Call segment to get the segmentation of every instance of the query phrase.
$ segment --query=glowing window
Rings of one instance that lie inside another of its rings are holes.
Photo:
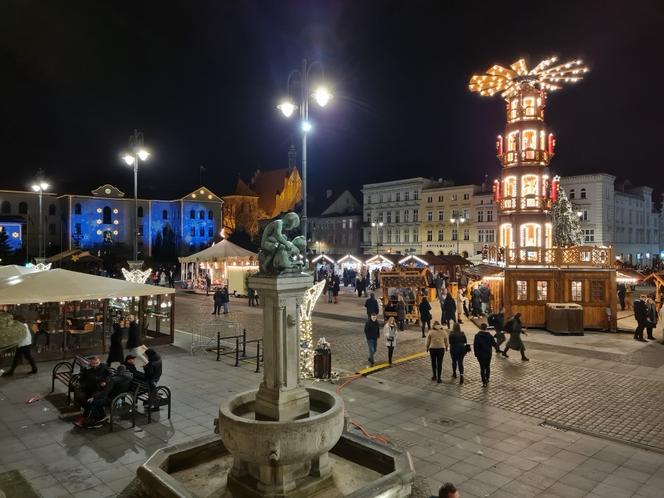
[[[509,114],[511,120],[518,118],[518,106],[519,102],[518,99],[511,100]]]
[[[541,227],[539,224],[531,223],[528,223],[521,225],[521,247],[539,247],[541,238]]]
[[[583,300],[583,294],[582,281],[572,281],[571,284],[571,300],[579,302]]]
[[[535,102],[535,98],[533,97],[527,97],[523,99],[523,104],[524,112],[525,116],[535,116],[536,112]]]
[[[507,135],[507,150],[510,151],[516,151],[517,149],[517,144],[518,136],[517,138],[518,131],[514,131],[516,132],[512,132]]]
[[[538,182],[539,178],[535,175],[524,175],[521,179],[521,187],[522,193],[521,191],[522,196],[533,195],[538,195]]]
[[[527,300],[528,298],[528,288],[527,281],[523,280],[517,280],[516,283],[516,299],[519,300]]]
[[[529,130],[524,130],[522,137],[522,149],[536,149],[537,138],[536,131],[531,129]]]
[[[544,247],[547,248],[551,248],[552,246],[552,224],[548,222],[545,226],[545,242]]]
[[[591,280],[591,301],[596,302],[603,302],[605,298],[605,282],[601,280]]]
[[[540,131],[539,150],[546,150],[546,140],[545,133],[542,129],[542,131]]]
[[[537,296],[537,300],[540,301],[547,301],[548,299],[548,281],[537,281],[536,284]]]
[[[504,197],[516,197],[517,193],[516,181],[516,177],[511,176],[504,179],[504,185],[503,189],[504,193]]]
[[[512,233],[512,228],[511,224],[502,224],[500,230],[500,245],[504,247],[514,247],[514,243]]]

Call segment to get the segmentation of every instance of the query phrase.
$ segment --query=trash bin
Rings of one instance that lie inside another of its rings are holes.
[[[584,321],[583,308],[580,304],[570,303],[566,305],[567,307],[567,311],[568,333],[576,335],[583,335],[584,331]]]
[[[318,379],[329,379],[331,376],[331,351],[328,349],[316,349],[314,356],[314,377]]]

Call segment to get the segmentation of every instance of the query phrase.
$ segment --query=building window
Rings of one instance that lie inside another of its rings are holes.
[[[144,211],[142,206],[139,206],[137,209],[137,216],[141,218],[144,216]]]
[[[463,208],[463,218],[467,220],[469,219],[469,212],[468,208]]]
[[[569,194],[569,199],[574,199],[575,197],[575,189],[570,189]]]
[[[588,211],[586,210],[582,210],[580,219],[583,221],[588,221]]]
[[[427,211],[427,221],[433,221],[433,212],[431,211]]]
[[[144,233],[144,226],[143,224],[139,224],[138,227],[138,236],[142,237]]]
[[[595,242],[595,238],[594,229],[588,229],[584,230],[584,242],[591,242],[589,243]]]
[[[79,235],[82,233],[82,227],[81,223],[76,223],[74,227],[74,234]]]
[[[443,241],[444,239],[444,233],[443,229],[439,229],[438,232],[438,241]]]
[[[193,210],[190,210],[189,217],[191,219],[195,219],[196,215],[195,210],[191,209]]]
[[[537,300],[540,301],[547,301],[548,299],[548,281],[537,281],[536,284],[537,296]]]
[[[541,244],[541,226],[537,224],[533,223],[526,223],[521,226],[521,247],[539,247]]]
[[[524,175],[521,179],[522,184],[521,186],[522,192],[522,196],[537,195],[538,191],[538,177],[535,175]]]
[[[504,190],[504,197],[516,197],[516,177],[511,176],[504,179],[503,184],[504,182],[503,192]]]
[[[583,298],[582,281],[572,281],[571,284],[571,300],[579,302],[583,300]]]
[[[19,205],[19,214],[27,214],[28,212],[28,206],[26,202],[20,202]]]
[[[395,232],[395,243],[399,244],[400,242],[400,233],[401,233],[399,229],[396,229]],[[344,235],[344,240],[345,238],[345,233]],[[344,242],[345,244],[345,239]]]
[[[74,206],[74,214],[76,215],[80,215],[82,212],[82,207],[80,203],[76,203]]]
[[[396,211],[395,214],[395,223],[400,223],[400,211]],[[349,220],[350,224],[350,227],[348,228],[352,228],[352,220]]]
[[[516,299],[519,300],[524,300],[524,301],[528,299],[528,296],[527,281],[523,280],[517,280],[516,283],[516,294],[517,292]]]
[[[396,201],[399,202],[400,200],[400,192],[397,192],[396,195]]]
[[[1,205],[0,212],[3,214],[10,214],[11,212],[11,206],[10,202],[6,201],[3,201]]]
[[[492,229],[487,229],[485,232],[485,242],[490,243],[496,242],[495,241],[495,231]]]
[[[208,213],[208,220],[213,220],[214,218],[214,214],[212,210],[209,210]]]
[[[483,229],[478,229],[478,233],[477,242],[482,243],[484,242],[485,236],[485,230]]]
[[[536,148],[536,139],[537,141],[536,131],[531,129],[523,130],[522,139],[522,150],[532,149],[531,150]]]
[[[412,234],[412,239],[413,243],[418,243],[419,241],[419,237],[417,229],[413,229]]]
[[[162,213],[162,218],[163,220],[167,220],[168,218],[168,212],[167,210],[163,210]]]
[[[463,195],[463,199],[465,200],[469,200],[470,198],[470,194],[468,193],[464,193]]]
[[[410,235],[410,233],[408,229],[406,229],[408,228],[404,229],[404,243],[409,243]]]
[[[391,211],[387,211],[386,214],[386,223],[391,223],[392,221],[392,213]]]
[[[427,203],[430,204],[433,202],[433,198],[432,196],[428,196],[427,199]]]
[[[392,242],[392,234],[391,229],[388,228],[386,231],[386,241],[388,244]]]
[[[413,200],[417,201],[419,199],[419,195],[417,191],[414,191],[413,194]]]
[[[452,233],[451,240],[453,241],[457,241],[458,239],[458,232],[456,228],[454,228],[452,229]]]
[[[409,192],[405,192],[404,195],[404,201],[409,201]]]
[[[438,221],[444,221],[444,210],[439,210],[438,213]]]
[[[102,223],[105,224],[112,224],[112,211],[110,207],[109,206],[105,206],[102,211]]]
[[[414,209],[413,212],[413,222],[418,222],[419,220],[419,211],[418,209]]]
[[[493,212],[492,210],[488,210],[487,212],[486,221],[488,222],[492,222],[493,220]]]
[[[405,210],[404,213],[404,222],[407,223],[409,222],[410,215],[410,211],[409,210]]]
[[[55,235],[56,233],[56,225],[52,223],[48,226],[49,235]]]
[[[581,188],[580,191],[580,198],[582,199],[586,199],[587,197],[587,192],[585,188]]]
[[[477,222],[484,222],[484,211],[482,210],[478,210],[477,215]]]
[[[464,228],[463,233],[463,240],[466,241],[470,240],[470,229],[466,228]]]
[[[204,210],[200,210],[199,213],[199,219],[204,220],[205,218],[205,212]]]
[[[190,235],[193,237],[197,236],[196,235],[196,231],[195,227],[192,226],[190,229]]]
[[[205,235],[205,229],[204,227],[200,227],[199,231],[199,235],[200,237],[204,237]]]
[[[344,218],[342,221],[342,229],[346,229],[346,221]]]
[[[433,240],[432,230],[427,230],[426,235],[426,239],[429,243],[430,242]]]
[[[456,194],[452,194],[452,201],[457,201],[458,199],[458,195]]]
[[[438,202],[443,202],[444,198],[443,195],[439,195],[438,198]]]
[[[591,280],[591,301],[596,302],[603,302],[605,298],[605,282],[601,280]]]
[[[56,214],[56,207],[54,204],[50,204],[49,207],[48,212],[49,216],[55,216]]]

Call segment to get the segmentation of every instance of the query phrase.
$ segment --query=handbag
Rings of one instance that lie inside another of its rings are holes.
[[[469,344],[465,344],[465,351],[466,353],[470,353],[471,351],[471,345]]]

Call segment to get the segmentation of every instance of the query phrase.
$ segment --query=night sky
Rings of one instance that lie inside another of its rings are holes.
[[[466,89],[469,77],[497,63],[508,65],[523,56],[533,65],[548,56],[587,61],[591,69],[584,80],[550,96],[546,119],[557,136],[557,153],[551,169],[561,175],[604,172],[664,190],[661,159],[663,101],[657,92],[664,86],[663,44],[664,3],[659,1],[505,2],[401,1],[229,1],[189,2],[9,0],[0,7],[0,108],[1,188],[25,189],[39,168],[44,169],[55,191],[85,193],[108,181],[131,193],[133,176],[119,158],[134,127],[142,131],[153,155],[140,171],[139,194],[155,198],[176,198],[198,187],[199,164],[208,168],[202,182],[221,195],[231,191],[239,173],[247,177],[253,170],[286,167],[288,145],[300,143],[295,121],[286,121],[274,107],[285,93],[287,75],[305,57],[322,61],[336,97],[326,109],[310,111],[315,128],[309,142],[310,190],[350,188],[358,191],[362,184],[419,175],[479,183],[486,172],[492,178],[500,174],[494,151],[494,137],[504,129],[504,103],[498,98],[482,98]]]

